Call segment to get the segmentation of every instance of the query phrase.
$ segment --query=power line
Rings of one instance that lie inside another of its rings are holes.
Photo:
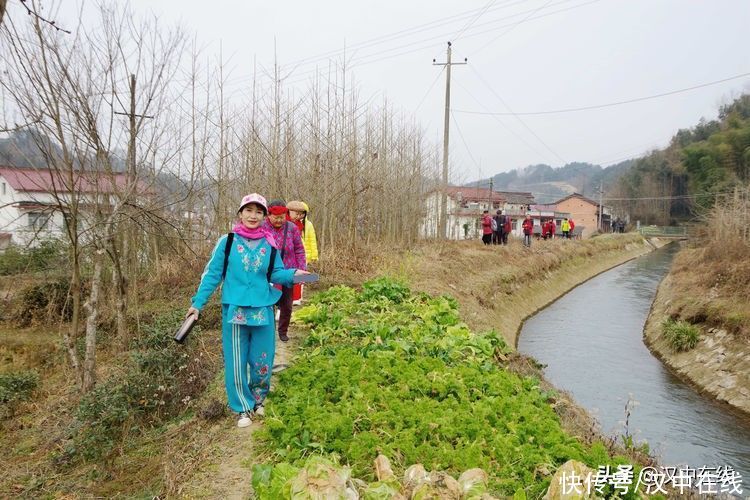
[[[434,40],[442,40],[451,35],[448,31],[447,32],[432,36],[423,39],[356,57],[352,57],[350,62],[352,66],[360,66],[404,55],[434,47]],[[464,38],[472,37],[494,32],[498,29],[504,28],[510,26],[515,26],[530,21],[539,19],[597,2],[602,0],[593,0],[588,2],[552,11],[533,17],[528,16],[521,21],[498,26],[491,29],[471,33],[462,37]],[[525,14],[530,11],[526,11],[496,19],[488,22],[473,26],[469,31],[472,31],[483,26],[496,23]],[[372,57],[425,43],[426,42],[431,42],[426,45],[421,45],[418,47],[375,59],[371,59]],[[245,81],[253,80],[253,76],[240,77],[229,85],[241,84]],[[313,68],[295,76],[299,77],[319,72],[318,68]],[[562,0],[548,6],[551,7],[571,2],[575,0]],[[532,15],[541,9],[532,10]],[[343,53],[340,49],[336,54]],[[302,79],[297,81],[302,81],[306,78]]]
[[[474,17],[467,27],[474,23],[478,18],[489,10],[488,5],[482,8],[474,9],[461,12],[456,15],[439,18],[435,20],[376,37],[349,45],[347,49],[358,49],[380,44],[389,41],[410,36],[414,34],[451,24],[464,19]],[[324,60],[342,53],[343,49],[335,49],[325,52],[304,58],[299,59],[288,64],[289,65],[297,65],[301,63],[312,61]],[[507,0],[502,4],[490,10],[501,10],[508,7],[527,2],[528,0],[523,0],[515,1]],[[492,0],[490,4],[494,3],[497,0]]]
[[[447,66],[439,72],[428,89],[425,93],[412,113],[412,115],[416,115],[416,114],[432,90],[435,86],[440,77]]]
[[[455,125],[459,135],[466,150],[470,158],[479,171],[480,177],[483,177],[483,173],[481,167],[472,154],[454,114],[451,112],[451,116],[453,119],[454,125]]]
[[[360,42],[350,44],[344,49],[336,49],[320,53],[316,55],[298,59],[285,65],[287,67],[292,66],[297,67],[328,60],[336,56],[343,55],[345,51],[355,49],[355,53],[361,49],[379,45],[396,40],[412,36],[419,33],[455,23],[462,20],[476,15],[476,13],[483,14],[484,7],[462,12],[454,16],[449,16],[384,35],[379,36]],[[507,0],[502,4],[489,10],[500,10],[527,2],[530,0],[519,0],[515,1]],[[443,39],[451,33],[445,32],[425,40]],[[423,39],[391,49],[394,50],[426,41]],[[499,18],[496,22],[507,19],[517,15],[513,15]],[[253,77],[238,77],[235,81],[251,79]],[[375,55],[380,53],[375,51]]]
[[[543,115],[558,114],[598,109],[622,105],[654,99],[686,92],[718,84],[737,79],[750,76],[750,72],[741,74],[718,80],[697,85],[676,90],[648,96],[602,104],[572,108],[565,108],[556,110],[512,113],[508,112],[489,112],[466,110],[454,110],[459,113],[500,116],[524,116]]]
[[[565,159],[555,151],[543,140],[516,114],[499,94],[492,88],[475,68],[471,67],[471,68],[480,80],[491,92],[519,122],[551,153],[561,161],[563,165],[567,163]]]
[[[507,131],[516,137],[520,141],[525,144],[528,148],[540,156],[545,156],[545,154],[539,150],[506,124],[500,118],[496,116],[490,115]],[[456,84],[462,89],[476,102],[482,107],[482,103],[463,85],[457,81]]]
[[[670,200],[687,199],[717,196],[731,194],[735,191],[724,191],[726,192],[704,193],[699,193],[688,195],[663,196],[659,197],[647,197],[613,198],[603,198],[604,201],[630,201],[653,200]]]
[[[457,41],[465,31],[475,23],[495,2],[497,0],[490,0],[483,9],[462,28],[457,34],[452,37],[452,41]]]
[[[541,6],[534,10],[525,18],[509,27],[508,30],[501,33],[483,45],[475,51],[476,54],[488,46],[492,44],[501,37],[506,35],[518,26],[526,21],[537,12],[547,7],[553,0],[549,0]]]

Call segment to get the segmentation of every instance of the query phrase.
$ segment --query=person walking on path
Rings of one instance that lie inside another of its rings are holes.
[[[288,202],[287,206],[290,220],[295,223],[300,230],[305,251],[307,264],[315,263],[318,259],[318,247],[315,229],[313,223],[308,219],[309,211],[309,206],[303,201],[296,200]],[[297,305],[301,304],[303,289],[302,284],[296,284],[293,296],[293,303]]]
[[[531,238],[533,231],[534,225],[530,215],[527,214],[522,224],[523,233],[524,237],[524,246],[529,247],[531,246]]]
[[[492,219],[489,214],[489,210],[484,210],[482,218],[482,232],[483,230],[482,240],[485,245],[490,245],[491,243],[493,233],[492,226]]]
[[[246,427],[251,424],[253,413],[263,416],[263,403],[269,390],[275,349],[275,330],[273,308],[282,292],[270,286],[269,281],[288,286],[292,285],[294,274],[308,274],[303,270],[285,269],[280,257],[276,255],[277,243],[268,229],[262,225],[268,210],[265,198],[254,192],[242,199],[237,212],[238,220],[231,233],[220,237],[203,272],[196,294],[192,298],[186,317],[193,315],[196,319],[214,291],[223,282],[221,295],[222,311],[222,340],[225,374],[225,386],[230,408],[239,414],[237,427]]]
[[[503,222],[504,222],[501,210],[497,210],[496,214],[493,218],[494,223],[493,240],[493,244],[502,244],[504,226]]]
[[[503,239],[502,241],[503,245],[508,245],[508,240],[509,234],[511,233],[512,227],[512,220],[510,216],[505,212],[503,215],[504,220],[503,229]]]
[[[564,218],[562,223],[561,226],[562,235],[563,239],[569,239],[571,229],[569,220],[566,218]]]
[[[268,210],[269,214],[264,224],[274,237],[279,246],[282,261],[286,269],[296,269],[307,270],[306,261],[306,256],[300,232],[295,224],[287,220],[288,209],[284,200],[275,200],[268,203]],[[278,303],[278,338],[284,342],[289,341],[288,331],[293,305],[293,287],[274,285],[281,289],[282,293]]]

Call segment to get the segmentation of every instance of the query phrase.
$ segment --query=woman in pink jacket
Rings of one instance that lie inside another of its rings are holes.
[[[284,200],[273,200],[268,205],[268,216],[264,224],[275,239],[278,245],[282,260],[286,269],[295,269],[306,270],[306,255],[300,232],[295,224],[287,220],[288,209]],[[278,328],[279,339],[284,342],[289,341],[288,331],[293,305],[293,287],[274,285],[282,290],[282,295],[277,304],[279,309]]]

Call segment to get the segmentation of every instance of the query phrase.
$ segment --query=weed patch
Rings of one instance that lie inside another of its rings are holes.
[[[126,371],[101,383],[81,400],[77,408],[69,442],[64,456],[58,458],[58,464],[77,458],[92,460],[107,456],[120,442],[127,431],[158,424],[192,407],[192,400],[205,389],[218,368],[197,348],[198,342],[192,342],[178,349],[171,338],[175,325],[179,324],[181,313],[175,312],[157,318],[154,323],[144,328],[143,334],[135,340]],[[194,340],[201,334],[196,330],[193,335]]]
[[[700,337],[700,328],[685,321],[681,321],[668,318],[662,324],[663,332],[671,348],[675,351],[687,351],[695,347]]]
[[[18,403],[29,399],[36,388],[39,380],[37,372],[31,371],[23,371],[3,374],[0,374],[0,419],[4,419],[13,416]]]

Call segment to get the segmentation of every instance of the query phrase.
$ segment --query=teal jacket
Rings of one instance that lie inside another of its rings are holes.
[[[222,289],[221,303],[246,307],[260,307],[274,305],[281,297],[281,291],[271,286],[267,280],[267,271],[270,264],[271,245],[263,238],[254,249],[250,247],[247,240],[235,234],[228,261],[227,270]],[[192,300],[192,306],[199,310],[203,308],[222,280],[222,275],[227,235],[223,235],[218,241],[202,275],[200,284],[196,293]],[[295,269],[285,269],[278,251],[275,256],[271,278],[273,283],[288,286],[292,286]]]

